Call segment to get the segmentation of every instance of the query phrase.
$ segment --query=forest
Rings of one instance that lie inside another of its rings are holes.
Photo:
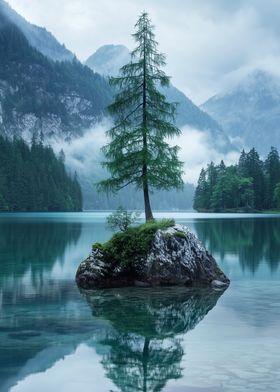
[[[36,141],[34,137],[31,146],[21,139],[10,140],[0,135],[0,211],[82,211],[82,198],[81,189],[76,175],[72,176],[67,173],[64,164],[64,154],[62,150],[58,158],[51,147],[43,145],[42,141]]]
[[[276,210],[280,208],[280,160],[278,151],[275,147],[271,147],[271,150],[265,160],[261,159],[257,151],[253,148],[248,152],[242,151],[237,165],[226,166],[222,160],[218,166],[211,162],[206,169],[202,169],[199,178],[194,199],[194,209],[198,211],[213,211],[217,212],[234,211],[253,211]]]
[[[40,119],[48,115],[59,116],[64,130],[74,129],[78,135],[84,118],[84,128],[91,124],[85,119],[92,116],[98,117],[103,115],[111,99],[112,91],[104,77],[92,72],[88,67],[82,65],[76,58],[72,61],[55,62],[46,57],[30,45],[23,33],[0,13],[0,74],[2,97],[1,96],[3,130],[7,130],[10,135],[11,127],[18,131],[15,115],[33,114]],[[81,117],[69,109],[75,100],[81,100]]]

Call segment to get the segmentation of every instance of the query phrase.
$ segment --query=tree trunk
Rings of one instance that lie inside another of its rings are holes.
[[[146,222],[154,219],[153,216],[150,201],[148,184],[145,171],[146,168],[144,164],[143,169],[143,190],[144,198],[145,216]]]
[[[148,172],[147,163],[147,152],[148,148],[147,141],[147,118],[146,107],[147,103],[146,90],[147,89],[146,82],[146,36],[144,36],[144,50],[143,73],[143,120],[142,124],[143,130],[143,147],[144,157],[142,171],[142,179],[144,198],[145,216],[146,222],[154,219],[153,216],[151,207],[150,202],[149,193],[149,189],[147,176]]]
[[[150,339],[146,338],[145,339],[143,350],[143,363],[142,361],[143,367],[143,392],[147,392],[147,387],[148,369],[149,353],[149,349]]]

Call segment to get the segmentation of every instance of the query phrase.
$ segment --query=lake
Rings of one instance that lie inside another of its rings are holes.
[[[157,214],[158,217],[174,217],[178,223],[186,224],[201,240],[231,280],[231,286],[223,293],[181,288],[141,289],[118,289],[88,293],[79,291],[73,279],[79,262],[89,254],[92,243],[108,240],[112,234],[105,227],[105,213],[101,213],[0,214],[0,391],[25,392],[70,392],[86,390],[101,392],[125,392],[144,391],[185,392],[280,391],[280,222],[280,215],[168,213]]]

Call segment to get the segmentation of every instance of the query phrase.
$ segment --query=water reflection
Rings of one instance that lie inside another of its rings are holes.
[[[0,392],[44,392],[65,390],[72,392],[85,388],[99,392],[118,391],[162,391],[166,392],[207,391],[279,391],[279,348],[280,290],[279,279],[280,219],[263,217],[256,219],[230,218],[194,216],[189,219],[183,217],[180,221],[198,233],[199,237],[215,255],[218,262],[233,282],[213,311],[197,326],[200,320],[215,306],[220,294],[167,288],[163,290],[118,290],[86,294],[94,315],[75,285],[74,277],[79,261],[88,254],[92,242],[107,240],[112,234],[105,229],[104,214],[65,214],[17,215],[13,214],[8,217],[0,216]]]
[[[167,288],[163,289],[126,289],[88,292],[82,291],[92,309],[93,316],[110,322],[113,328],[107,331],[106,337],[102,340],[102,344],[110,348],[103,356],[102,363],[108,378],[123,392],[141,391],[145,392],[154,391],[161,391],[169,380],[180,378],[182,374],[181,361],[184,353],[181,343],[182,335],[195,327],[216,304],[221,294],[212,290],[188,290],[184,288]]]
[[[59,222],[16,219],[3,219],[0,223],[0,259],[1,263],[0,282],[0,364],[0,390],[8,391],[8,386],[19,371],[29,360],[39,352],[52,344],[53,335],[64,334],[66,329],[70,337],[78,331],[85,331],[73,319],[69,320],[69,312],[67,305],[72,299],[76,299],[76,294],[73,290],[73,285],[66,282],[60,282],[50,279],[50,272],[56,263],[63,263],[65,252],[68,247],[77,243],[81,234],[81,222]],[[58,310],[62,317],[58,317]]]
[[[222,260],[232,254],[238,255],[240,265],[243,271],[247,270],[254,275],[264,261],[272,272],[276,271],[280,262],[280,219],[214,219],[209,222],[209,220],[195,221],[195,229],[199,238],[206,246],[209,251],[216,256],[218,255]]]
[[[73,352],[80,342],[88,339],[92,334],[99,333],[100,327],[93,320],[89,319],[87,309],[74,286],[65,281],[58,284],[48,284],[42,286],[38,292],[28,298],[21,293],[13,297],[12,294],[4,296],[0,317],[0,392],[8,392],[10,387],[30,374],[47,371],[56,361]],[[15,299],[14,305],[9,304]]]
[[[1,268],[1,280],[8,276],[21,277],[30,269],[32,278],[38,277],[42,277],[43,272],[50,270],[57,259],[62,259],[67,245],[73,244],[77,243],[81,233],[81,223],[77,222],[63,222],[41,221],[31,220],[27,222],[23,220],[10,220],[4,220],[0,222],[0,246]]]

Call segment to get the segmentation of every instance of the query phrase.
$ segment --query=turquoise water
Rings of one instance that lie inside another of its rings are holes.
[[[105,213],[57,214],[0,214],[0,391],[27,392],[75,392],[83,389],[98,392],[163,391],[167,392],[280,391],[280,327],[280,216],[274,215],[166,213],[158,216],[174,216],[177,222],[185,224],[199,236],[231,280],[231,285],[224,294],[178,288],[109,290],[90,293],[80,292],[75,285],[74,276],[79,262],[88,255],[92,242],[105,241],[112,234],[105,229]]]

